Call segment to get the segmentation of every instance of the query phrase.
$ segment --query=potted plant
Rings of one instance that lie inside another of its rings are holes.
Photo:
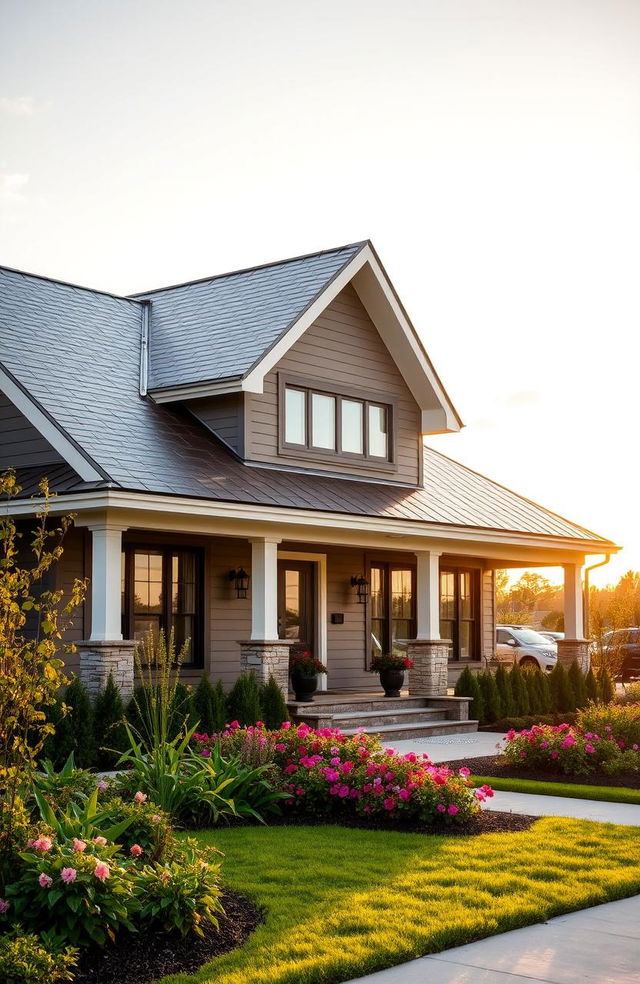
[[[411,668],[415,665],[410,658],[394,654],[378,654],[371,659],[370,671],[379,673],[380,681],[385,693],[385,697],[399,697],[404,678],[404,671]]]
[[[313,702],[313,695],[317,689],[317,677],[319,673],[327,673],[327,668],[308,651],[290,655],[290,669],[291,679],[296,701],[301,702]]]

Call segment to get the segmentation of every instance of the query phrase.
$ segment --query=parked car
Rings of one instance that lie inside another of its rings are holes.
[[[565,639],[565,634],[562,632],[551,631],[545,630],[538,630],[540,635],[541,635],[550,641],[555,643],[559,640]]]
[[[616,679],[626,682],[640,678],[640,627],[630,627],[622,629],[612,630],[604,634],[602,641],[602,651],[605,656],[611,656],[611,662],[615,663],[615,657],[619,654],[621,662],[620,670],[616,674]]]
[[[528,627],[509,625],[497,625],[496,630],[496,638],[495,657],[497,661],[512,665],[517,662],[522,667],[537,667],[543,671],[550,672],[557,663],[557,645],[538,632]]]

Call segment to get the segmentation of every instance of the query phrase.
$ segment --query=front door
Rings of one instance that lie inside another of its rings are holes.
[[[279,637],[293,642],[291,653],[309,652],[315,656],[315,608],[314,604],[315,592],[315,566],[313,562],[303,561],[279,560],[278,565],[278,617]]]

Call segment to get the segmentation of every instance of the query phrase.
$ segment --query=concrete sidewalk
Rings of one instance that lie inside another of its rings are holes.
[[[347,984],[476,984],[614,984],[640,984],[640,895],[635,897],[598,906],[455,948],[352,981]]]
[[[614,823],[624,825],[640,826],[640,805],[618,803],[534,794],[529,794],[501,791],[494,791],[494,797],[486,802],[486,809],[503,812],[537,816],[555,816]],[[640,943],[639,945],[639,965],[640,963]],[[640,984],[640,975],[637,980]]]
[[[497,755],[501,748],[504,741],[504,735],[496,732],[472,732],[464,734],[456,734],[426,738],[422,738],[393,741],[389,744],[399,753],[403,754],[407,752],[426,753],[433,762],[442,762]]]

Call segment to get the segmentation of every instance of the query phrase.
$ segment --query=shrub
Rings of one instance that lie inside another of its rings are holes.
[[[640,680],[625,685],[623,694],[620,697],[616,698],[619,703],[626,704],[640,704]]]
[[[552,711],[553,705],[552,694],[548,674],[546,672],[540,672],[536,679],[540,701],[540,706],[542,715],[549,715]]]
[[[55,810],[64,810],[71,801],[82,802],[83,798],[91,794],[96,786],[96,777],[87,770],[79,769],[75,767],[74,753],[72,751],[60,772],[56,770],[51,760],[45,760],[41,765],[41,771],[32,777],[34,788],[41,792],[51,807]]]
[[[35,935],[8,934],[0,937],[0,980],[5,984],[56,984],[73,979],[73,969],[76,963],[76,953],[72,948],[67,948],[60,952],[53,952]]]
[[[585,678],[585,687],[587,703],[595,702],[599,699],[599,694],[597,680],[592,667],[590,666]]]
[[[139,918],[145,924],[153,928],[161,927],[166,933],[177,930],[184,936],[191,932],[202,936],[202,922],[218,926],[217,914],[222,912],[219,870],[220,864],[205,860],[192,841],[184,841],[174,858],[161,865],[144,865],[135,876],[136,892],[142,901]]]
[[[500,696],[492,671],[488,671],[478,674],[478,681],[483,700],[484,718],[483,723],[490,723],[494,722],[500,718],[502,714]]]
[[[289,716],[285,699],[284,694],[272,675],[270,675],[267,683],[262,687],[260,692],[261,714],[262,719],[267,729],[279,729],[283,722],[289,721]]]
[[[209,733],[214,733],[223,729],[226,719],[226,702],[223,695],[222,708],[220,706],[217,688],[212,687],[208,677],[203,674],[193,696],[193,707],[198,729],[202,732]],[[218,685],[222,686],[218,680]]]
[[[147,797],[143,800],[135,798],[135,793],[124,798],[118,794],[118,786],[114,779],[103,795],[103,807],[108,809],[109,825],[125,828],[116,837],[126,854],[135,843],[143,849],[142,857],[144,861],[161,861],[165,856],[172,839],[172,828],[170,816]]]
[[[604,705],[591,704],[577,715],[578,726],[585,732],[592,732],[600,736],[609,736],[615,740],[621,748],[637,751],[640,747],[640,704],[632,705],[623,705],[612,703]]]
[[[471,703],[469,709],[469,718],[483,722],[484,720],[484,702],[477,679],[468,666],[465,666],[456,683],[454,690],[454,694],[458,696],[471,698]]]
[[[568,677],[575,699],[575,709],[579,710],[585,706],[587,702],[587,697],[585,677],[577,660],[573,660],[568,672]]]
[[[93,718],[93,727],[94,745],[96,753],[94,764],[97,769],[109,770],[114,768],[120,753],[126,748],[126,736],[122,722],[124,718],[124,707],[119,689],[115,683],[110,672],[105,689],[99,693],[95,700]]]
[[[575,698],[567,672],[563,664],[558,661],[552,671],[549,678],[550,687],[551,687],[553,712],[558,713],[570,711],[575,711]]]
[[[84,768],[93,764],[95,753],[93,726],[93,709],[88,691],[84,684],[76,677],[69,685],[64,693],[63,702],[67,709],[56,729],[55,747],[56,751],[55,764],[62,765],[73,751],[77,767]]]
[[[578,728],[565,723],[556,726],[550,725],[534,725],[531,729],[518,732],[510,731],[507,735],[507,742],[503,754],[504,760],[510,764],[529,771],[535,771],[540,769],[574,775],[584,775],[601,770],[604,764],[608,763],[611,768],[616,768],[614,764],[620,758],[620,751],[617,744],[609,738],[602,738],[589,732],[584,733]]]
[[[531,669],[527,668],[523,673],[523,677],[527,691],[529,709],[529,713],[536,716],[544,712],[541,706],[540,693],[537,684],[537,678],[542,672],[536,668]]]
[[[250,671],[238,676],[227,698],[228,713],[231,720],[236,720],[242,725],[255,725],[261,718],[260,694],[255,676]]]
[[[508,718],[516,713],[511,684],[511,678],[502,662],[498,667],[495,676],[496,685],[500,696],[501,714]]]
[[[602,703],[607,704],[611,703],[614,699],[615,695],[615,689],[610,675],[604,663],[599,669],[597,677],[599,699]]]
[[[530,728],[536,725],[542,724],[557,725],[563,723],[574,723],[576,714],[572,713],[568,713],[562,716],[553,714],[543,715],[531,715],[516,717],[504,718],[495,724],[495,730],[500,730],[504,732],[511,730],[517,731]]]
[[[191,687],[177,680],[169,708],[169,725],[168,734],[170,738],[184,734],[186,730],[196,725],[197,719],[193,703],[193,693]]]
[[[516,715],[525,715],[529,713],[529,698],[527,686],[524,676],[524,672],[518,663],[514,663],[511,672],[511,684]]]

